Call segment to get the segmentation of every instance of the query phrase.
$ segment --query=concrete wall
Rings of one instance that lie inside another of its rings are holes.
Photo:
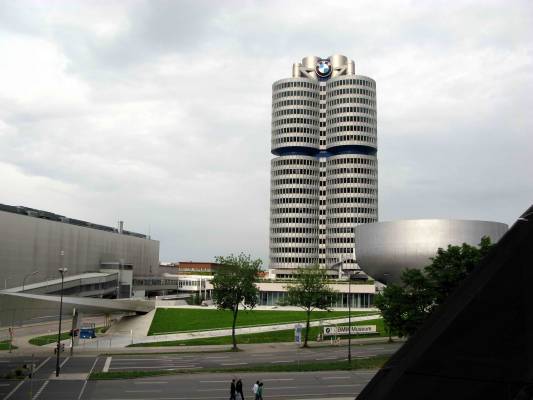
[[[146,239],[79,226],[71,224],[0,211],[0,290],[7,282],[7,287],[21,286],[24,276],[38,269],[39,274],[28,278],[27,283],[60,277],[56,269],[61,266],[67,267],[69,275],[99,271],[101,262],[121,261],[133,265],[134,276],[148,276],[157,274],[159,267],[159,241]],[[65,256],[59,255],[62,249]]]

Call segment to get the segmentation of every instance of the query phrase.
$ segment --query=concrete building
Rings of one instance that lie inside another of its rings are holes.
[[[363,271],[380,281],[386,283],[399,283],[402,270],[409,268],[423,268],[431,263],[430,258],[435,256],[439,248],[445,248],[449,245],[460,245],[464,243],[471,245],[478,245],[483,236],[488,236],[492,243],[496,243],[507,232],[508,226],[502,223],[487,221],[441,219],[420,219],[418,220],[404,220],[383,222],[361,225],[356,228],[356,246],[357,262]]]
[[[357,269],[354,257],[354,227],[363,223],[376,222],[378,218],[376,90],[376,82],[368,77],[355,74],[354,62],[342,55],[333,55],[325,60],[311,55],[293,66],[292,77],[274,82],[272,90],[272,153],[276,156],[271,162],[270,267],[274,275],[281,278],[292,276],[297,267],[318,264],[333,271],[340,262],[345,269]]]
[[[159,242],[144,235],[124,230],[121,224],[116,228],[91,223],[40,210],[23,207],[0,205],[0,270],[2,279],[0,283],[3,288],[19,287],[34,282],[59,278],[58,267],[67,267],[69,276],[97,272],[118,274],[119,297],[129,297],[131,293],[131,283],[133,276],[149,276],[157,274],[159,262]]]

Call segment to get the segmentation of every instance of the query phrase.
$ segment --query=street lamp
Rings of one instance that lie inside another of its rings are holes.
[[[57,343],[56,356],[57,354],[56,363],[56,377],[58,377],[60,372],[60,348],[61,334],[62,312],[63,292],[64,278],[64,274],[66,274],[68,270],[67,268],[59,268],[58,271],[60,272],[61,276],[61,282],[60,299],[59,322],[58,336]]]
[[[348,280],[349,291],[348,296],[348,306],[349,312],[348,317],[349,321],[348,338],[348,361],[351,367],[351,313],[351,281],[355,279],[358,274],[362,271],[355,271],[349,275]]]
[[[34,271],[30,273],[25,276],[24,276],[22,284],[22,291],[24,291],[25,283],[26,279],[30,277],[31,276],[36,275],[40,272],[37,270],[35,271]]]

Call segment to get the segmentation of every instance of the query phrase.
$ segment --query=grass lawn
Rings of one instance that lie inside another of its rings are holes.
[[[41,346],[56,342],[57,342],[57,333],[53,334],[35,337],[30,339],[29,343],[36,346]],[[61,340],[65,340],[69,338],[70,338],[69,332],[63,332],[61,335]]]
[[[6,341],[0,341],[0,351],[5,350],[9,350],[9,340],[4,340]],[[13,349],[17,349],[17,347],[13,345],[11,348]]]
[[[265,343],[284,342],[290,342],[294,341],[294,329],[289,330],[275,331],[251,334],[243,334],[237,335],[237,344]],[[150,343],[140,343],[127,346],[129,347],[153,347],[176,346],[191,346],[214,345],[232,345],[232,336],[221,336],[223,337],[202,338],[186,340],[172,341],[166,341]],[[388,336],[382,319],[375,319],[377,320],[361,321],[353,325],[376,325],[377,334],[352,335],[352,338]],[[318,334],[322,331],[322,327],[310,327],[309,341],[315,341]],[[305,330],[303,328],[302,341]],[[342,336],[344,339],[348,336]]]
[[[367,369],[377,369],[383,366],[390,356],[381,355],[362,359],[353,359],[350,365],[347,361],[321,362],[313,362],[286,364],[268,365],[262,365],[232,368],[205,368],[200,370],[196,369],[186,370],[188,369],[172,370],[160,370],[144,371],[146,370],[132,371],[93,372],[88,379],[95,380],[118,379],[124,379],[168,375],[172,375],[184,373],[188,374],[192,373],[221,372],[298,372],[321,371],[346,370]]]
[[[149,335],[216,329],[231,328],[232,320],[232,312],[225,310],[203,309],[169,308],[170,309],[158,308],[155,315],[149,330]],[[237,327],[242,327],[262,325],[269,325],[283,323],[288,323],[305,321],[305,311],[269,311],[257,310],[245,311],[243,310],[239,312],[237,319]],[[312,320],[345,317],[347,316],[347,311],[333,311],[329,312],[321,311],[313,311],[311,317]],[[376,312],[368,312],[352,312],[353,316],[376,314]]]

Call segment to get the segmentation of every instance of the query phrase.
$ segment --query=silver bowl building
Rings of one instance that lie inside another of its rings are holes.
[[[445,248],[449,245],[460,245],[464,243],[477,246],[483,236],[488,236],[494,244],[504,235],[508,228],[506,224],[496,222],[467,220],[437,219],[419,219],[417,220],[404,220],[366,224],[356,227],[355,238],[357,261],[362,270],[375,279],[385,283],[396,283],[400,281],[401,272],[407,268],[416,268],[420,269],[431,263],[430,258],[435,256],[438,248]]]

